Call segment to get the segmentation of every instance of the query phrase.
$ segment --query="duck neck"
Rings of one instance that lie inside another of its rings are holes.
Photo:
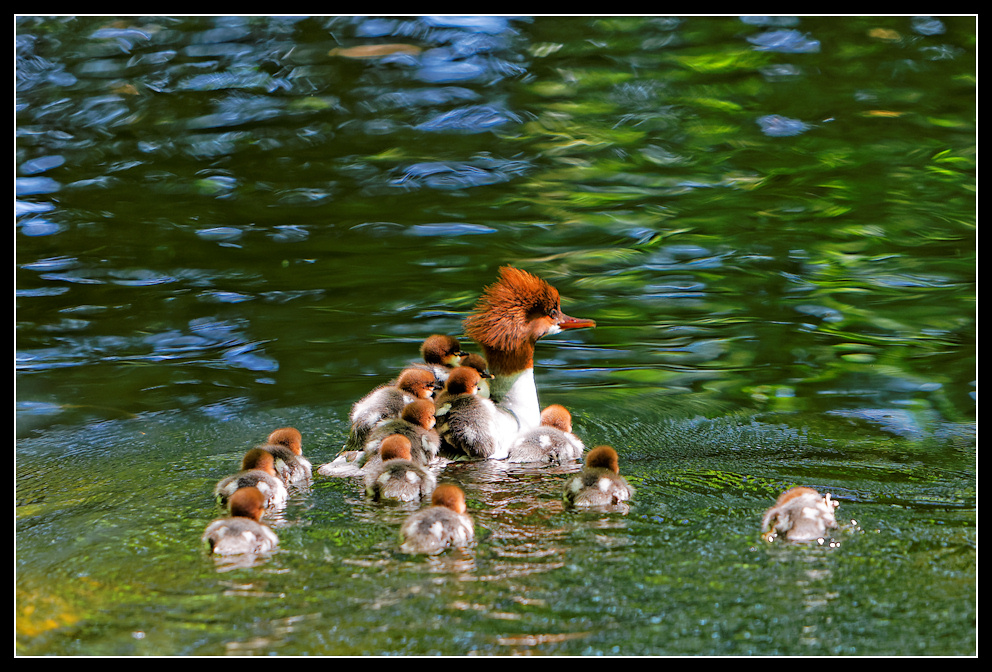
[[[532,362],[530,366],[512,371],[493,369],[494,378],[489,380],[489,389],[490,399],[500,408],[515,416],[521,430],[533,428],[540,425],[540,409]]]

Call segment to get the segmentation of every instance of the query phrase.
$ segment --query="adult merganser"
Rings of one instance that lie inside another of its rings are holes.
[[[265,508],[276,508],[285,505],[288,497],[288,491],[283,481],[278,477],[275,465],[277,461],[271,452],[257,448],[249,451],[244,455],[241,466],[241,471],[218,482],[213,493],[221,504],[226,505],[227,501],[238,489],[248,487],[256,487],[265,497]]]
[[[402,524],[400,531],[401,542],[400,552],[412,554],[438,554],[450,546],[465,546],[474,539],[474,523],[471,517],[465,513],[466,509],[464,494],[461,489],[454,485],[446,484],[437,487],[432,494],[432,505],[413,514]]]
[[[372,429],[384,419],[400,417],[405,406],[416,399],[432,399],[436,385],[434,374],[427,370],[411,367],[402,372],[395,385],[385,385],[378,387],[354,405],[350,414],[351,428],[349,438],[345,446],[345,451],[354,450],[362,450]]]
[[[490,397],[496,404],[496,411],[479,410],[480,404],[472,404],[472,410],[462,414],[454,408],[448,412],[446,423],[449,432],[467,437],[476,433],[478,440],[466,442],[463,448],[469,455],[494,459],[506,459],[511,442],[520,432],[540,425],[540,410],[533,368],[534,349],[537,339],[567,329],[596,326],[594,321],[569,317],[561,311],[559,293],[553,286],[525,271],[511,267],[502,267],[498,281],[485,289],[476,306],[475,311],[465,322],[465,332],[482,347],[490,371],[494,376],[489,385]]]
[[[566,504],[579,507],[593,507],[622,505],[632,497],[634,490],[619,473],[618,456],[615,450],[609,446],[600,446],[595,448],[587,455],[585,468],[579,473],[573,476],[567,482],[563,497]]]
[[[202,540],[212,554],[229,555],[249,553],[264,553],[276,547],[278,543],[278,537],[269,527],[259,522],[264,510],[265,496],[257,488],[249,487],[237,490],[229,499],[230,517],[213,521],[205,530]]]
[[[541,426],[520,434],[510,447],[508,461],[513,462],[548,462],[556,464],[581,458],[585,449],[584,445],[571,431],[571,415],[565,407],[552,403],[541,412]]]
[[[416,501],[429,497],[436,485],[435,475],[411,460],[411,441],[405,436],[395,433],[382,441],[379,450],[380,461],[377,467],[367,470],[365,481],[366,493],[375,500],[397,500],[405,502]]]
[[[428,466],[437,461],[440,448],[440,437],[434,428],[436,423],[434,403],[425,399],[418,399],[406,405],[400,417],[381,421],[369,434],[364,449],[366,456],[365,469],[373,466],[378,459],[378,452],[382,443],[387,437],[397,434],[405,436],[411,442],[412,461],[421,465]]]
[[[291,427],[284,427],[273,431],[267,438],[267,443],[259,447],[275,456],[275,468],[280,478],[287,484],[306,482],[312,478],[312,466],[309,460],[302,455],[302,437],[299,431]]]
[[[810,487],[794,487],[780,495],[774,505],[765,512],[762,522],[762,531],[770,542],[781,532],[789,541],[802,542],[824,538],[827,530],[838,527],[834,512],[840,503],[832,500],[829,493],[823,496]]]

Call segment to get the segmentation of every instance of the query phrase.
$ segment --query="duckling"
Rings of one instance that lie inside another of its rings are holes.
[[[436,421],[434,404],[430,400],[418,399],[405,406],[400,417],[381,421],[370,433],[365,446],[366,460],[364,465],[366,469],[377,461],[377,453],[384,439],[394,434],[400,434],[408,438],[412,447],[412,461],[423,466],[429,466],[437,461],[440,448],[440,437],[434,428]]]
[[[256,487],[265,497],[265,509],[284,507],[288,497],[288,492],[284,483],[277,475],[275,464],[277,459],[271,453],[258,447],[247,452],[242,459],[241,471],[218,482],[214,490],[214,495],[222,505],[226,505],[228,500],[238,489],[248,487]]]
[[[436,382],[441,386],[446,381],[451,369],[459,365],[466,353],[461,350],[458,340],[448,335],[435,334],[425,339],[420,349],[425,364],[435,375]]]
[[[369,434],[376,425],[384,419],[400,417],[405,406],[416,399],[432,399],[436,384],[434,375],[429,371],[413,367],[403,370],[395,385],[385,385],[378,387],[354,405],[350,414],[351,426],[350,434],[344,451],[363,450]]]
[[[278,545],[278,537],[269,527],[259,522],[265,507],[265,495],[253,486],[239,489],[232,494],[229,500],[230,517],[213,521],[206,529],[202,537],[202,541],[213,555],[255,554],[270,551]]]
[[[435,396],[434,401],[438,416],[448,412],[451,399],[459,395],[477,395],[479,391],[479,386],[483,376],[476,368],[467,366],[460,366],[453,369],[442,391]]]
[[[489,383],[495,377],[488,370],[488,365],[485,359],[479,355],[474,353],[470,353],[463,357],[460,365],[472,368],[478,371],[480,375],[480,380],[477,385],[478,389],[478,395],[484,398],[489,398]]]
[[[411,368],[429,371],[435,376],[435,383],[437,390],[443,387],[451,370],[460,365],[461,360],[468,354],[461,350],[458,340],[448,335],[434,334],[425,339],[420,347],[422,361],[414,362],[408,365],[404,370]],[[394,386],[398,385],[398,378],[390,381],[387,385]]]
[[[794,487],[779,496],[775,504],[765,512],[762,522],[762,531],[770,541],[781,532],[789,541],[800,542],[810,541],[823,538],[828,530],[838,527],[834,512],[840,503],[831,499],[830,493],[822,496],[814,489],[807,487]]]
[[[541,412],[542,425],[519,435],[510,448],[508,462],[543,462],[556,464],[581,458],[585,448],[583,443],[572,433],[571,415],[565,407],[552,403]]]
[[[268,437],[265,445],[260,446],[261,449],[271,453],[275,458],[275,467],[278,474],[287,485],[295,483],[308,482],[312,476],[312,466],[308,459],[302,456],[302,437],[299,431],[291,427],[285,427],[274,430]]]
[[[619,473],[618,456],[615,450],[609,446],[597,446],[587,455],[585,468],[578,474],[571,477],[567,482],[563,497],[566,504],[579,507],[609,506],[622,504],[633,496],[634,490]]]
[[[368,469],[365,478],[366,494],[376,500],[396,500],[404,502],[416,501],[427,498],[435,488],[436,480],[433,474],[411,460],[411,441],[405,436],[395,433],[382,441],[379,450],[380,461],[377,467]]]
[[[481,377],[477,370],[470,367],[459,367],[451,373],[445,389],[436,400],[436,416],[440,418],[438,430],[442,443],[442,450],[448,455],[503,459],[506,455],[497,454],[501,446],[497,438],[499,418],[495,404],[490,399],[479,396],[479,385]]]
[[[474,523],[471,517],[465,513],[466,509],[464,494],[456,485],[445,484],[437,487],[432,494],[432,505],[413,514],[402,524],[400,531],[401,542],[400,552],[412,554],[438,554],[450,546],[465,546],[474,539]]]

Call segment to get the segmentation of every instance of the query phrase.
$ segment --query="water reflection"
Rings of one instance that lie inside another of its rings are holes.
[[[222,17],[213,19],[21,19],[18,39],[20,298],[62,297],[64,311],[91,302],[65,283],[110,282],[163,291],[142,295],[141,305],[179,304],[191,283],[238,285],[200,288],[199,302],[241,307],[249,343],[274,342],[261,360],[232,356],[233,366],[278,372],[287,390],[302,387],[283,354],[317,338],[262,334],[266,316],[251,305],[258,296],[295,296],[313,307],[361,316],[375,307],[327,305],[329,296],[299,283],[330,287],[343,281],[328,263],[377,288],[361,256],[341,262],[341,229],[369,235],[386,225],[432,240],[408,255],[390,251],[393,269],[417,259],[452,274],[426,296],[419,287],[407,301],[414,319],[442,296],[460,296],[451,313],[467,307],[474,282],[462,270],[486,261],[490,249],[548,275],[572,276],[580,301],[626,328],[652,324],[659,313],[722,332],[703,339],[735,344],[697,363],[731,374],[756,338],[787,343],[799,365],[790,367],[759,346],[752,364],[772,366],[770,378],[833,381],[829,394],[843,394],[846,367],[881,338],[929,351],[932,332],[945,344],[967,339],[967,323],[928,314],[905,324],[890,314],[926,286],[926,298],[972,285],[964,268],[920,274],[913,267],[919,242],[929,244],[928,257],[949,255],[967,238],[953,228],[912,237],[961,216],[953,211],[899,233],[897,216],[848,221],[878,199],[846,178],[881,159],[900,165],[903,145],[881,146],[862,157],[835,134],[792,147],[816,125],[804,119],[843,118],[789,105],[791,81],[830,85],[811,59],[833,58],[844,67],[844,55],[822,54],[814,37],[837,26],[797,17],[745,17],[736,24],[736,45],[753,44],[750,58],[732,46],[705,60],[686,48],[684,20],[581,20],[558,25],[519,18],[258,18]],[[87,361],[68,352],[80,342],[45,343],[47,305],[23,303],[19,336],[33,363],[43,353],[65,361]],[[609,45],[637,34],[641,45],[625,58],[638,65],[636,77],[583,60],[595,52],[568,38],[579,26]],[[928,204],[957,207],[931,176],[970,169],[966,155],[953,151],[929,167],[911,189],[935,191]],[[864,76],[846,105],[859,108],[911,100]],[[920,49],[947,46],[944,21],[919,16],[908,22]],[[726,70],[762,74],[766,88],[715,88],[706,79]],[[453,257],[445,248],[468,232],[492,234],[485,246]],[[118,242],[114,262],[63,251],[97,249],[110,229]],[[105,330],[128,342],[127,327],[113,314],[80,327]],[[45,258],[76,258],[76,267],[30,276]],[[266,270],[274,253],[278,264],[312,263],[313,268],[294,277]],[[698,81],[683,82],[672,67],[656,67],[671,55],[700,74]],[[888,370],[910,380],[933,375],[906,359]],[[849,288],[891,291],[865,311]],[[800,322],[786,317],[791,301],[802,314],[811,306],[832,318]],[[57,34],[87,59],[66,64],[50,34]],[[370,325],[359,317],[333,328],[363,335]],[[650,361],[651,338],[629,352],[633,361]],[[191,254],[204,261],[194,271],[168,262]],[[955,371],[952,401],[968,395],[960,386],[967,364]],[[909,189],[895,176],[878,191],[900,195]],[[763,402],[729,379],[737,402]],[[610,356],[594,347],[585,354],[595,369]],[[242,257],[211,257],[211,246],[246,252]],[[730,19],[692,26],[730,28]],[[152,194],[138,208],[133,193]],[[451,318],[443,327],[457,332],[460,321]],[[884,226],[886,235],[858,235]],[[876,51],[890,43],[878,32]],[[371,239],[355,238],[355,252]]]

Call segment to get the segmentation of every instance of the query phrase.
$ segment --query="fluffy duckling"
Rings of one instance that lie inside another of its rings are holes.
[[[581,458],[585,448],[583,443],[572,433],[571,415],[565,407],[552,403],[541,412],[542,425],[521,434],[510,447],[508,462],[541,462],[557,464]]]
[[[500,448],[498,440],[498,417],[495,405],[492,401],[479,395],[481,376],[478,371],[470,367],[459,367],[451,373],[445,389],[436,400],[436,414],[439,419],[438,432],[442,442],[442,448],[446,453],[476,457],[500,459],[506,456],[496,454]],[[454,417],[456,422],[449,421]]]
[[[450,368],[457,366],[466,354],[461,349],[458,340],[448,335],[435,334],[427,338],[422,344],[420,350],[425,363],[438,365]]]
[[[345,451],[363,449],[373,428],[384,419],[400,417],[405,406],[418,399],[432,399],[436,385],[434,374],[426,370],[412,367],[404,370],[397,380],[395,385],[385,385],[378,387],[354,405],[350,414],[351,428],[350,435],[345,447]]]
[[[380,461],[377,468],[368,469],[365,478],[366,494],[376,500],[396,500],[404,502],[417,501],[427,498],[436,487],[436,480],[433,474],[411,460],[411,442],[406,436],[395,434],[383,440],[379,449]]]
[[[624,503],[632,497],[634,490],[619,473],[618,456],[615,450],[609,446],[600,446],[595,448],[587,455],[585,468],[568,480],[563,497],[566,504],[581,507],[609,506]]]
[[[269,527],[259,522],[264,510],[265,496],[256,487],[240,488],[232,494],[229,500],[230,517],[213,521],[205,530],[201,541],[208,547],[210,553],[218,555],[254,554],[268,552],[278,545],[278,537]]]
[[[476,368],[467,366],[460,366],[453,369],[442,391],[435,396],[434,403],[439,415],[445,414],[450,407],[445,405],[450,404],[451,399],[459,395],[477,395],[482,378],[482,374]]]
[[[287,485],[295,483],[308,482],[312,476],[312,466],[308,459],[302,455],[302,437],[299,431],[291,427],[285,427],[274,430],[268,437],[265,445],[260,446],[261,449],[271,453],[275,458],[275,467],[279,476]]]
[[[779,534],[784,534],[789,541],[802,542],[823,538],[828,530],[838,527],[834,511],[839,506],[839,502],[833,501],[829,493],[823,496],[810,487],[794,487],[780,495],[775,504],[763,515],[762,528],[763,534],[767,533],[770,540]]]
[[[400,530],[401,542],[400,549],[402,553],[417,554],[438,554],[450,546],[465,546],[474,539],[474,523],[471,517],[465,513],[466,509],[464,494],[461,489],[454,485],[447,484],[436,487],[432,495],[432,505],[413,514],[403,523]]]
[[[447,335],[435,334],[425,339],[420,349],[424,362],[434,373],[437,382],[442,385],[446,381],[451,369],[458,366],[467,353],[463,352],[457,339]]]
[[[406,367],[429,371],[435,376],[435,384],[438,389],[443,387],[452,369],[458,366],[467,353],[463,352],[457,339],[448,335],[434,334],[425,339],[420,348],[422,361],[412,363]],[[391,381],[388,385],[395,386],[398,382],[398,378]]]
[[[253,487],[258,489],[265,497],[265,508],[269,509],[281,507],[286,503],[288,496],[288,491],[283,481],[278,477],[276,469],[276,459],[272,453],[258,448],[249,451],[244,455],[241,466],[241,471],[218,482],[214,490],[214,495],[222,505],[226,505],[230,497],[240,488]]]
[[[488,365],[485,359],[477,354],[471,353],[463,357],[460,365],[472,368],[478,371],[480,375],[480,380],[478,384],[478,395],[484,398],[489,398],[489,383],[494,377],[488,370]]]
[[[434,403],[429,400],[418,399],[405,406],[400,417],[381,421],[370,433],[365,445],[366,461],[364,466],[367,470],[377,459],[377,454],[384,439],[395,434],[400,434],[409,439],[412,447],[412,461],[426,467],[437,461],[440,448],[440,437],[434,428],[436,423]]]

